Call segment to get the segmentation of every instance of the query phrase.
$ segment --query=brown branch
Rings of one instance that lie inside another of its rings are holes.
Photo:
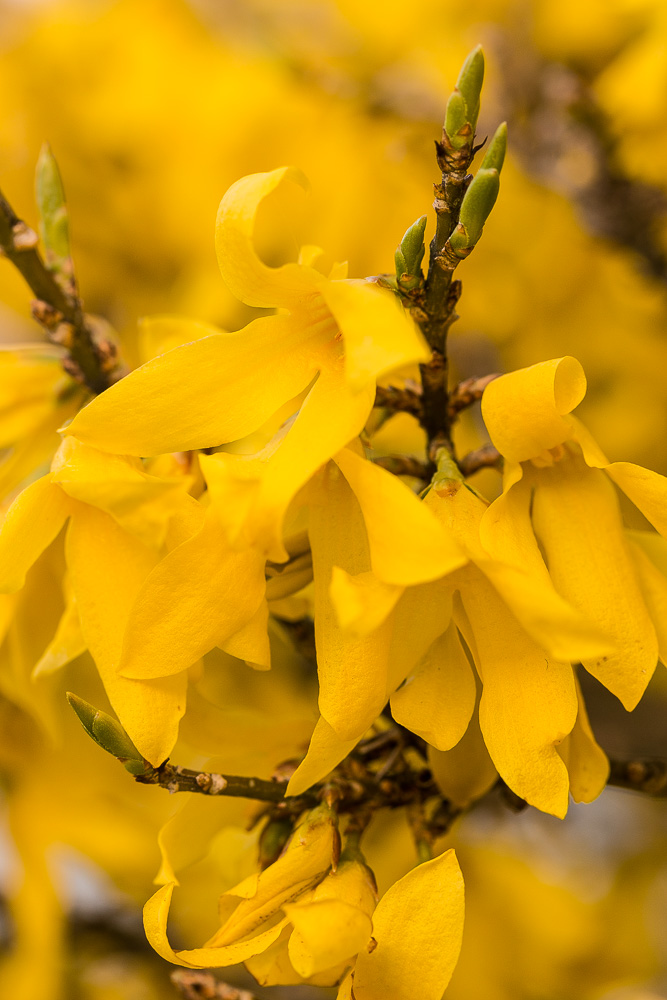
[[[185,1000],[257,1000],[256,995],[246,990],[237,988],[218,980],[209,972],[194,970],[179,969],[172,972],[170,976],[171,980]]]
[[[464,477],[468,477],[480,470],[484,468],[492,468],[501,469],[503,460],[501,455],[492,444],[487,444],[475,450],[462,457],[457,463]]]
[[[413,457],[401,455],[384,456],[373,459],[374,464],[378,465],[395,475],[413,477],[425,481],[430,480],[434,470],[431,465]]]
[[[119,376],[115,344],[97,329],[94,321],[83,313],[81,301],[75,292],[67,293],[46,266],[37,248],[37,234],[18,217],[4,196],[0,193],[0,249],[19,271],[36,297],[32,309],[33,316],[46,330],[50,340],[66,348],[68,354],[62,366],[75,379],[97,394],[109,387]]]
[[[610,773],[607,784],[617,787],[629,789],[643,793],[653,797],[667,797],[667,760],[649,758],[626,761],[610,759]]]
[[[422,412],[421,387],[409,388],[411,387],[378,386],[376,392],[375,406],[397,412],[406,412],[420,419]]]
[[[481,399],[484,391],[490,382],[499,377],[499,373],[494,373],[481,377],[471,377],[459,383],[449,394],[449,415],[452,422],[461,411],[469,407]]]

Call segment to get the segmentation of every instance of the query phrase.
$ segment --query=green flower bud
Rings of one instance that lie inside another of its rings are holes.
[[[150,767],[144,759],[120,724],[109,715],[95,708],[85,701],[72,693],[68,692],[67,699],[70,705],[74,710],[89,736],[103,749],[120,760],[129,772],[135,775],[142,774]]]
[[[478,241],[481,235],[483,227],[496,201],[499,189],[499,174],[497,169],[480,169],[474,178],[465,195],[461,207],[459,224],[450,237],[449,241],[451,246],[455,251],[473,247]]]
[[[445,118],[445,131],[453,147],[458,150],[468,143],[472,142],[473,130],[468,121],[468,114],[465,101],[459,90],[455,89],[448,99]]]
[[[421,263],[425,253],[424,236],[428,217],[425,215],[420,218],[407,229],[395,254],[396,273],[399,279],[403,273],[415,276],[420,274]]]
[[[503,122],[497,129],[488,147],[481,166],[480,170],[490,169],[494,169],[500,172],[504,162],[507,144],[507,124]]]
[[[64,191],[58,166],[48,144],[44,144],[39,155],[36,168],[36,199],[40,217],[40,234],[46,251],[47,263],[53,270],[60,270],[70,256],[69,223]]]
[[[484,75],[484,57],[482,48],[479,44],[467,57],[457,79],[456,87],[465,102],[467,118],[474,132],[479,112],[481,91]]]

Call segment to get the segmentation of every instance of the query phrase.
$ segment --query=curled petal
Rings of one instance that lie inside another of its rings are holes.
[[[360,737],[349,740],[341,739],[321,715],[312,734],[310,745],[306,756],[292,776],[286,790],[286,796],[297,796],[328,775],[350,752],[358,742]]]
[[[218,262],[223,279],[233,294],[248,305],[260,307],[291,307],[302,298],[316,291],[323,278],[317,271],[303,264],[289,263],[276,268],[269,267],[259,258],[254,245],[254,228],[257,212],[262,201],[284,182],[290,180],[306,188],[308,183],[302,173],[294,168],[285,167],[266,173],[258,173],[241,178],[228,189],[220,204],[217,217],[215,239]]]
[[[573,436],[573,427],[567,416],[583,399],[586,389],[586,381],[583,369],[577,360],[569,356],[534,365],[503,376],[491,382],[485,390],[482,401],[483,417],[493,443],[500,453],[511,462],[524,462],[561,444]]]
[[[23,587],[26,573],[55,538],[73,509],[73,503],[60,487],[53,483],[50,476],[45,476],[28,486],[14,501],[7,513],[0,529],[0,592],[5,593],[15,592]]]

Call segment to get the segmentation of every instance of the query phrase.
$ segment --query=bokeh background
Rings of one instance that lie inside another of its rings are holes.
[[[464,290],[450,344],[456,375],[463,379],[572,353],[585,365],[590,387],[580,414],[611,460],[630,460],[667,474],[667,7],[663,0],[265,0],[86,0],[72,3],[4,0],[0,4],[0,186],[20,216],[35,227],[33,168],[43,141],[51,143],[68,193],[75,264],[86,307],[113,324],[130,365],[145,357],[136,322],[144,314],[179,313],[235,330],[257,313],[233,300],[219,279],[213,246],[214,215],[225,188],[243,174],[295,163],[309,177],[313,191],[282,206],[268,204],[260,235],[266,260],[279,264],[303,241],[324,247],[326,261],[349,260],[351,276],[391,271],[394,248],[408,225],[429,209],[437,173],[433,152],[448,95],[467,51],[481,41],[488,59],[479,135],[490,134],[503,118],[510,124],[510,150],[499,201],[472,258],[461,268]],[[47,721],[32,709],[20,672],[29,672],[54,629],[43,595],[62,567],[45,565],[21,597],[21,651],[1,648],[0,765],[4,807],[0,859],[0,995],[11,1000],[161,1000],[176,996],[167,968],[144,945],[139,914],[160,861],[156,832],[180,806],[158,789],[135,786],[114,762],[94,753],[64,707]],[[665,1000],[667,988],[667,805],[609,789],[591,806],[574,807],[564,823],[529,810],[516,815],[494,797],[469,815],[453,835],[468,885],[468,916],[462,958],[446,997],[456,1000]],[[316,695],[304,665],[276,635],[283,662],[274,680],[227,673],[224,690],[209,691],[212,704],[256,706],[242,718],[221,707],[208,732],[183,732],[183,753],[216,754],[227,770],[264,773],[310,734]],[[239,824],[247,814],[215,802],[218,833],[205,857],[187,856],[174,935],[199,942],[209,927],[198,900],[215,879],[221,890],[233,884],[250,851]],[[630,717],[590,680],[586,696],[597,736],[610,753],[667,756],[664,670],[660,668],[642,704]],[[0,267],[0,339],[8,344],[39,340],[24,282],[8,264]],[[413,849],[407,828],[399,815],[372,835],[372,862],[382,889],[407,869]],[[409,418],[395,418],[376,437],[377,450],[422,447]],[[67,686],[100,703],[86,655],[67,668]],[[460,430],[462,444],[471,448],[485,440],[477,413],[472,412]],[[313,995],[300,988],[265,993],[295,1000]],[[284,727],[266,734],[281,705]],[[481,474],[484,489],[495,490],[494,473]]]

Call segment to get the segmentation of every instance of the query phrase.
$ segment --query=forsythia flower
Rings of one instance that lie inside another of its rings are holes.
[[[346,848],[336,865],[336,830],[327,806],[322,806],[310,813],[296,830],[280,858],[261,873],[253,875],[220,898],[222,925],[203,948],[174,952],[167,941],[166,926],[174,882],[162,887],[145,906],[144,917],[147,937],[158,953],[171,962],[193,968],[226,966],[243,961],[262,985],[310,983],[325,986],[337,985],[353,969],[342,984],[339,997],[350,997],[352,983],[356,1000],[381,1000],[388,995],[400,1000],[412,998],[415,980],[420,982],[420,995],[439,1000],[454,968],[460,948],[463,920],[463,881],[453,850],[421,865],[399,880],[378,903],[373,876],[355,847]]]
[[[541,561],[538,542],[557,591],[609,636],[615,648],[607,656],[582,656],[583,665],[631,711],[638,703],[660,658],[666,661],[664,615],[667,581],[646,559],[641,559],[625,531],[614,485],[620,488],[662,535],[667,533],[667,478],[627,462],[609,463],[585,428],[570,413],[585,395],[586,381],[582,367],[574,358],[565,357],[520,370],[492,382],[484,396],[483,413],[492,440],[505,459],[504,491],[484,515],[480,531],[482,542],[492,554],[516,564]]]

